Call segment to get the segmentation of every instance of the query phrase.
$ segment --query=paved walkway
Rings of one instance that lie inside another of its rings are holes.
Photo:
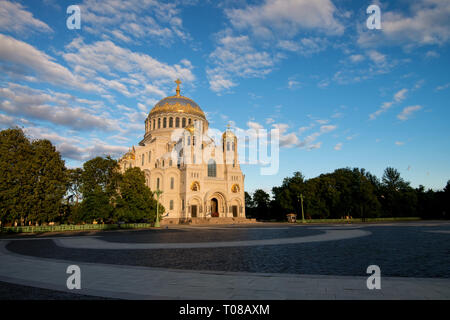
[[[235,241],[206,242],[188,243],[128,243],[110,242],[92,237],[87,238],[83,237],[75,238],[76,237],[54,239],[54,242],[59,246],[68,248],[113,250],[122,249],[130,250],[145,249],[175,249],[206,248],[240,247],[245,246],[261,246],[274,245],[295,244],[311,242],[332,241],[360,237],[370,235],[372,232],[356,229],[354,230],[324,230],[324,234],[310,236],[270,239]]]
[[[7,241],[0,241],[0,281],[48,289],[94,296],[127,299],[216,299],[220,300],[247,299],[253,300],[262,299],[450,299],[450,279],[438,279],[381,277],[381,290],[369,290],[366,286],[366,277],[321,276],[307,275],[260,273],[195,271],[88,263],[30,257],[9,252],[5,247]],[[67,276],[66,271],[68,266],[73,264],[81,267],[81,290],[67,290],[66,285]],[[71,241],[78,240],[72,236]]]

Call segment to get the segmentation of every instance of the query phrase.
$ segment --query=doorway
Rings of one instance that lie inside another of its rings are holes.
[[[218,200],[216,198],[212,198],[211,201],[211,216],[214,217],[219,217],[218,206]]]
[[[197,216],[197,205],[192,205],[191,208],[191,217],[196,218]]]
[[[237,217],[238,215],[238,206],[234,205],[232,207],[232,211],[233,217]]]

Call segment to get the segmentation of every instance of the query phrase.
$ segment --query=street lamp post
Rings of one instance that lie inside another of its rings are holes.
[[[158,228],[160,227],[159,218],[159,199],[160,195],[164,192],[158,189],[155,192],[155,193],[157,196],[157,205],[156,220],[154,226],[154,227]]]
[[[304,195],[300,194],[301,205],[302,215],[302,223],[305,223],[304,215],[303,204],[303,196]]]

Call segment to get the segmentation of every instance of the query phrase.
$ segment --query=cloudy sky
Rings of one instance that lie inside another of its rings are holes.
[[[181,0],[168,2],[156,0],[84,0],[78,3],[57,0],[13,1],[0,0],[0,129],[20,125],[32,138],[49,138],[60,151],[69,167],[75,167],[94,156],[108,154],[119,156],[143,137],[145,117],[156,102],[174,92],[176,77],[182,80],[182,94],[194,99],[206,113],[211,127],[223,130],[229,121],[238,128],[279,128],[281,133],[280,169],[277,175],[261,176],[259,166],[243,165],[247,191],[261,187],[268,190],[299,169],[309,178],[342,167],[363,167],[380,177],[386,166],[396,167],[413,186],[421,185],[440,190],[450,178],[449,120],[450,110],[450,0],[387,1],[315,0],[212,1]],[[69,30],[66,25],[67,7],[74,4],[81,7],[81,30]],[[368,30],[366,7],[376,3],[381,9],[381,30]]]

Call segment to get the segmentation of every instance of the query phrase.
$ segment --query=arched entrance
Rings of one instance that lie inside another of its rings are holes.
[[[218,200],[216,198],[212,198],[211,201],[210,205],[211,207],[211,216],[214,217],[219,217],[219,215]]]
[[[197,197],[193,197],[195,198],[191,198],[188,203],[188,209],[191,217],[194,218],[201,217],[202,209],[201,203]]]

